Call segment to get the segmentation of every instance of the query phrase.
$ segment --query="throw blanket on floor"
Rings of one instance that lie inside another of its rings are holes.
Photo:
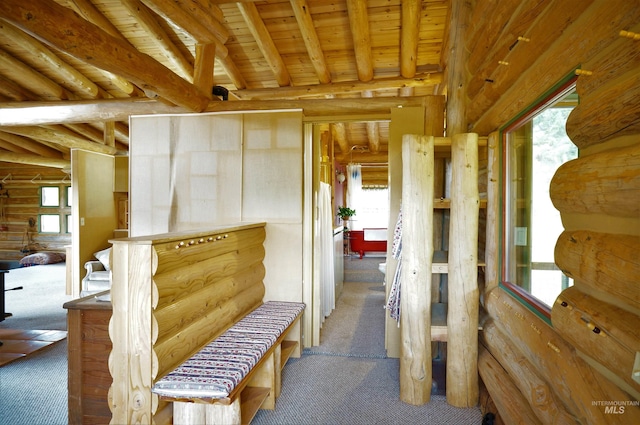
[[[392,284],[389,294],[389,298],[385,307],[385,309],[389,310],[390,317],[396,320],[399,328],[400,324],[400,301],[401,289],[400,284],[402,264],[402,207],[400,210],[394,232],[394,237],[392,251],[392,255],[397,261],[397,265]]]

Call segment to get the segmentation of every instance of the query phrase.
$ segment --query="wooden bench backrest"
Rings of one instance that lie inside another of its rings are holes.
[[[157,397],[150,392],[154,381],[172,370],[245,315],[262,303],[265,290],[263,280],[265,273],[263,262],[264,255],[265,223],[222,227],[202,232],[189,232],[113,240],[113,276],[112,295],[113,315],[110,326],[110,334],[113,344],[109,365],[113,380],[110,403],[113,415],[112,423],[150,422],[158,407]]]

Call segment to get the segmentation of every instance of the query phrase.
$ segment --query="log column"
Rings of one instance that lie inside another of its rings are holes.
[[[478,336],[479,292],[477,281],[477,264],[479,209],[478,178],[478,134],[459,134],[453,136],[451,148],[452,154],[452,171],[449,246],[448,315],[447,319],[448,335],[446,396],[449,404],[458,407],[472,407],[477,405],[479,395],[477,361],[478,357]]]
[[[401,320],[400,395],[401,401],[414,405],[421,405],[430,401],[432,382],[431,327],[431,293],[433,242],[434,158],[434,136],[404,135],[402,147],[403,170],[402,197],[403,228],[402,233]]]

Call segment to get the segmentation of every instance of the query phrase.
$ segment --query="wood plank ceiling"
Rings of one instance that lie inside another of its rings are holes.
[[[518,113],[566,72],[563,54],[546,55],[545,51],[560,42],[557,52],[567,50],[573,41],[563,34],[573,22],[602,14],[601,3],[594,0],[513,0],[489,1],[467,0],[266,0],[0,0],[0,169],[3,161],[68,169],[70,148],[79,148],[112,154],[128,151],[128,115],[144,113],[187,112],[303,107],[324,113],[331,153],[341,165],[351,161],[378,166],[363,169],[364,183],[385,184],[389,123],[371,120],[381,108],[419,103],[417,96],[447,93],[447,75],[466,71],[466,121],[472,130],[485,135]],[[447,69],[449,51],[448,34],[460,26],[466,27],[465,47],[470,54],[462,70]],[[468,22],[452,22],[451,4],[456,2],[470,10]],[[616,25],[629,30],[637,20],[633,14],[628,14]],[[360,119],[343,115],[345,106],[362,108]],[[221,95],[210,95],[215,85],[228,93],[229,102],[220,102]],[[618,37],[601,24],[598,37]],[[512,87],[527,87],[515,93]]]
[[[30,105],[59,103],[96,105],[94,117],[79,123],[69,119],[39,124],[22,117],[16,121],[21,124],[0,126],[0,161],[28,163],[61,168],[68,166],[71,148],[77,147],[111,154],[129,149],[127,119],[105,120],[104,112],[109,99],[154,99],[192,111],[203,111],[211,100],[211,86],[220,86],[228,91],[229,101],[280,101],[283,107],[293,99],[347,99],[382,97],[419,96],[443,92],[442,72],[446,64],[444,52],[450,2],[446,0],[407,1],[393,0],[283,0],[234,2],[218,0],[1,0],[0,9],[0,108],[24,102]],[[335,156],[342,165],[350,161],[374,165],[362,173],[370,184],[385,183],[387,156],[388,123],[352,120],[325,124],[332,137]]]

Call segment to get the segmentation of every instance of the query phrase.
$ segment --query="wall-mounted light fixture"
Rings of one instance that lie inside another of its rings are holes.
[[[340,170],[336,170],[336,177],[339,183],[341,184],[345,181],[346,177],[344,173]]]

